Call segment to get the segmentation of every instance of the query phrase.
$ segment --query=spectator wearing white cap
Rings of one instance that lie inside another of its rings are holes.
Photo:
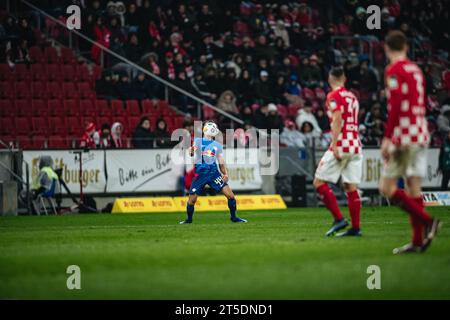
[[[255,88],[254,89],[256,97],[257,98],[259,103],[263,105],[263,104],[267,104],[270,100],[272,96],[272,89],[271,85],[269,81],[269,75],[267,71],[265,70],[260,70],[260,75],[258,80],[255,84]]]
[[[312,112],[312,106],[310,102],[306,101],[303,108],[299,109],[296,121],[298,128],[302,128],[302,127],[305,122],[309,122],[312,126],[315,134],[319,135],[323,132],[318,124],[317,120]]]

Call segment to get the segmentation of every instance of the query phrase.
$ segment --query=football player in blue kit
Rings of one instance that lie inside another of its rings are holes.
[[[202,193],[206,183],[216,192],[222,192],[228,200],[228,205],[230,212],[230,218],[232,222],[248,222],[236,216],[236,200],[233,192],[228,184],[228,177],[223,154],[223,146],[213,139],[220,132],[216,124],[212,122],[207,122],[203,128],[203,138],[195,138],[193,145],[189,150],[191,157],[194,156],[195,162],[195,175],[190,188],[187,206],[187,219],[179,224],[190,224],[193,220],[194,208],[198,195]]]

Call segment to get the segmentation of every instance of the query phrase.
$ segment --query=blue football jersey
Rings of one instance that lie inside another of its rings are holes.
[[[194,141],[194,145],[197,149],[195,153],[195,172],[212,171],[217,170],[217,159],[219,155],[222,156],[223,150],[223,146],[219,143],[217,141],[205,138],[196,138]]]

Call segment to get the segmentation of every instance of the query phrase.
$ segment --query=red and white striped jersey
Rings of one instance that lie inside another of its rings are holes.
[[[425,116],[426,111],[425,102],[425,83],[423,74],[419,67],[408,59],[404,59],[391,64],[386,67],[385,74],[385,81],[388,106],[388,119],[384,136],[391,139],[394,145],[414,145],[427,146],[429,143],[429,137],[427,123]]]
[[[337,111],[341,111],[342,115],[342,128],[337,141],[337,146],[339,153],[350,154],[356,154],[361,153],[362,150],[358,132],[359,126],[359,121],[358,117],[359,113],[359,102],[352,92],[343,87],[337,89],[328,93],[326,102],[328,115],[331,124],[332,118],[332,114]]]

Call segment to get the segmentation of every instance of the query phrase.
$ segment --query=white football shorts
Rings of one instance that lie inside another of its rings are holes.
[[[419,146],[402,146],[391,149],[389,160],[385,164],[383,170],[383,176],[388,178],[411,177],[425,177],[427,172],[427,148]]]
[[[342,154],[340,161],[336,159],[332,151],[327,150],[323,156],[316,170],[315,177],[323,181],[328,182],[335,184],[337,183],[340,177],[342,177],[342,182],[350,184],[358,184],[361,182],[362,174],[363,157],[362,154]]]

